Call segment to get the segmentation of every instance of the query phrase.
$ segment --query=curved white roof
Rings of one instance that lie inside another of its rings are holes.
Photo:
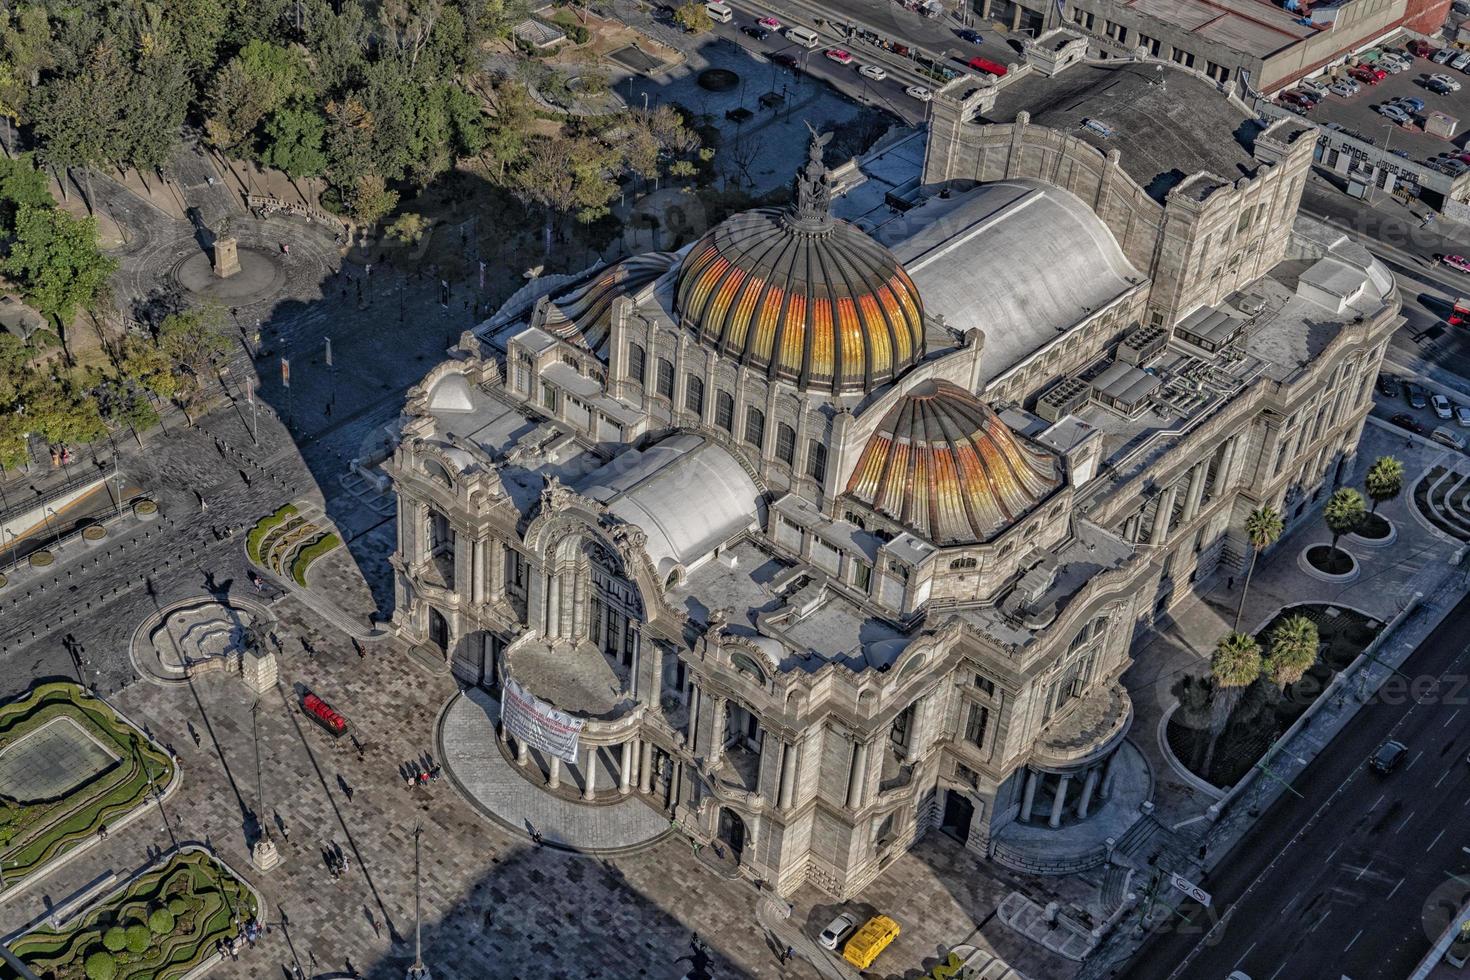
[[[468,379],[463,373],[451,372],[446,374],[434,383],[428,394],[428,406],[430,411],[436,413],[466,413],[474,411],[475,405]]]
[[[1082,200],[1064,189],[1037,180],[1017,178],[985,184],[946,199],[937,197],[874,232],[876,237],[890,246],[918,287],[927,313],[941,315],[949,326],[962,330],[979,327],[987,336],[982,358],[982,381],[989,382],[1059,336],[1065,330],[1117,299],[1143,278],[1122,253],[1110,230]]]
[[[758,527],[761,521],[762,494],[737,460],[726,449],[697,435],[681,434],[669,437],[645,450],[629,450],[590,474],[575,488],[580,493],[607,505],[609,512],[641,528],[647,535],[646,550],[660,576],[666,576],[677,566],[690,566],[744,530]]]

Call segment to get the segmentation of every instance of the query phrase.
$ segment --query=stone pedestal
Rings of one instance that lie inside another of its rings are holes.
[[[241,269],[238,255],[237,240],[233,237],[224,237],[216,240],[213,247],[213,271],[216,277],[223,279],[231,277],[239,273]]]
[[[280,859],[278,851],[270,837],[260,837],[252,849],[252,862],[256,869],[262,872],[268,872],[279,863]]]
[[[406,980],[432,980],[432,975],[428,968],[422,965],[415,965],[409,967],[406,974]]]
[[[242,677],[247,687],[258,695],[275,688],[278,678],[278,667],[274,653],[267,650],[251,650],[245,652],[241,660],[241,669]]]

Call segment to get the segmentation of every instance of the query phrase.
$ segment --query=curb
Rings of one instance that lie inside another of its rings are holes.
[[[1217,801],[1224,798],[1229,790],[1220,788],[1189,771],[1179,760],[1167,742],[1167,727],[1169,721],[1180,705],[1176,700],[1163,714],[1156,728],[1156,739],[1162,755],[1175,774],[1192,787],[1210,796]]]

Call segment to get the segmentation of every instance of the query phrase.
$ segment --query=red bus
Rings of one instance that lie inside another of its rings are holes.
[[[1450,326],[1465,326],[1470,325],[1470,298],[1459,297],[1454,302],[1451,314],[1445,319]]]
[[[982,57],[973,57],[968,62],[969,67],[978,71],[986,73],[998,78],[1004,77],[1009,73],[1005,67]]]

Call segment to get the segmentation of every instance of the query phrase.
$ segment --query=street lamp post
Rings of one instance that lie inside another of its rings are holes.
[[[279,854],[270,834],[265,815],[265,809],[258,729],[258,716],[259,702],[257,698],[251,708],[257,788],[257,811],[256,818],[259,835],[252,848],[252,863],[262,872],[269,871],[279,863]],[[248,646],[255,634],[253,626],[248,628],[244,639]]]
[[[421,889],[420,868],[420,840],[422,829],[421,825],[416,825],[414,833],[415,851],[415,961],[406,973],[406,980],[431,980],[431,973],[422,961],[422,943]]]
[[[8,527],[1,529],[9,536],[11,544],[11,555],[12,553],[11,564],[14,565],[18,560],[18,535]]]
[[[59,528],[58,524],[51,521],[49,517],[56,517],[59,523],[59,516],[51,506],[44,506],[44,511],[43,516],[46,520],[48,527],[52,530],[53,536],[53,547],[59,551]]]

